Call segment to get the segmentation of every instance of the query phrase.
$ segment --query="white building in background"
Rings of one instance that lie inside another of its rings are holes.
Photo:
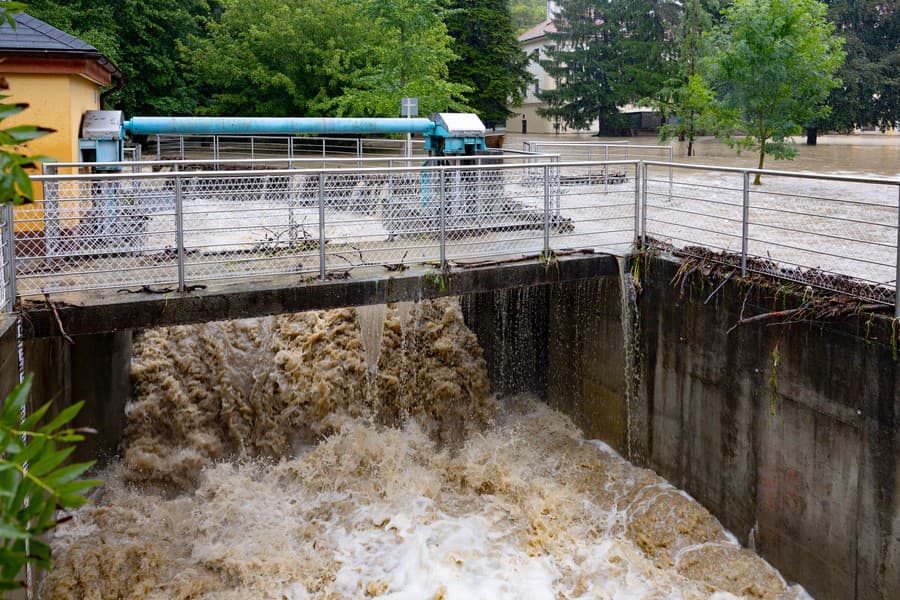
[[[522,105],[509,108],[516,114],[507,121],[506,127],[508,132],[539,134],[563,131],[561,126],[555,128],[554,122],[537,114],[537,107],[545,105],[537,96],[537,92],[555,88],[555,81],[544,69],[537,60],[531,60],[528,69],[532,76],[532,82],[527,91]],[[546,35],[556,31],[553,19],[558,10],[557,3],[551,0],[547,1],[547,18],[518,37],[520,47],[529,57],[534,53],[539,53],[541,59],[545,57],[543,47],[553,43]]]
[[[539,91],[556,88],[556,82],[544,69],[537,60],[531,60],[528,69],[532,76],[532,82],[521,105],[509,108],[516,114],[507,120],[506,129],[511,133],[547,134],[560,133],[597,133],[599,126],[599,121],[594,121],[588,129],[580,130],[566,129],[563,124],[537,115],[537,109],[545,104],[536,96]],[[518,37],[520,48],[529,56],[537,52],[541,59],[545,58],[544,47],[554,43],[548,38],[547,33],[555,33],[554,16],[560,11],[557,2],[547,0],[547,18]],[[653,130],[659,127],[660,119],[650,108],[628,105],[619,109],[631,116],[634,131]]]

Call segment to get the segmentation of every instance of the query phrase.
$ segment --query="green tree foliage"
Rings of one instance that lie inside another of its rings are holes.
[[[517,33],[521,33],[542,22],[547,19],[547,4],[546,0],[511,0],[510,5],[510,14],[513,28]]]
[[[542,91],[539,96],[548,106],[538,111],[544,117],[562,120],[567,126],[580,129],[589,127],[593,121],[598,120],[600,133],[614,131],[628,125],[618,108],[655,94],[672,75],[676,65],[672,59],[669,38],[679,16],[678,3],[668,0],[639,0],[599,3],[592,0],[570,0],[562,5],[556,20],[557,32],[547,34],[553,45],[545,50],[546,56],[540,63],[557,84],[555,89]]]
[[[840,131],[849,131],[856,127],[876,126],[884,130],[900,122],[900,5],[889,0],[829,0],[828,17],[835,22],[837,32],[846,39],[847,60],[839,73],[843,85],[832,90],[828,103],[832,108],[832,112],[824,126]]]
[[[525,90],[531,81],[531,76],[527,70],[528,58],[520,48],[514,34],[509,14],[509,0],[451,0],[449,13],[446,19],[449,32],[454,39],[453,50],[459,57],[449,65],[449,79],[472,89],[468,96],[468,103],[489,128],[503,123],[514,114],[507,106],[521,104]]]
[[[421,112],[425,114],[447,110],[460,111],[468,110],[464,95],[472,89],[450,79],[449,64],[458,57],[452,50],[453,39],[449,36],[444,20],[447,16],[443,0],[354,0],[345,3],[349,12],[361,15],[363,28],[370,32],[371,37],[358,39],[356,68],[350,69],[339,78],[343,87],[342,94],[324,105],[338,115],[369,116],[395,116],[399,114],[401,97],[418,97]]]
[[[556,88],[542,91],[537,95],[547,105],[537,110],[542,117],[562,121],[568,128],[587,129],[598,119],[600,132],[623,125],[617,106],[625,102],[625,95],[618,85],[610,64],[616,58],[613,43],[617,32],[610,26],[609,5],[599,5],[591,0],[571,0],[562,5],[560,12],[555,19],[556,33],[548,33],[548,38],[552,43],[544,48],[540,64],[556,82]]]
[[[57,445],[81,441],[88,430],[63,428],[79,411],[83,403],[74,404],[62,411],[43,426],[38,426],[48,413],[50,402],[22,419],[31,382],[30,375],[7,396],[0,412],[0,590],[19,589],[23,584],[16,579],[25,565],[30,563],[45,569],[50,567],[50,547],[38,537],[52,529],[60,520],[57,511],[75,508],[86,503],[83,493],[102,482],[98,480],[83,480],[78,478],[95,463],[89,462],[65,464],[75,447]]]
[[[223,0],[221,17],[207,21],[203,35],[190,36],[182,47],[187,65],[201,86],[203,99],[198,112],[216,115],[323,116],[322,104],[342,91],[335,78],[348,69],[351,61],[358,60],[359,45],[352,41],[363,33],[359,19],[346,11],[346,2],[327,0],[259,0],[252,2]]]
[[[450,49],[451,40],[442,21],[443,11],[438,0],[261,0],[251,3],[234,0],[223,0],[221,17],[208,21],[204,35],[191,37],[183,47],[184,57],[200,83],[206,100],[200,107],[204,114],[295,116],[397,116],[401,96],[419,96],[421,112],[463,108],[463,87],[447,80],[448,63],[456,57]]]
[[[729,129],[741,133],[741,138],[726,134],[725,141],[738,150],[747,149],[759,152],[758,168],[763,168],[765,155],[771,155],[777,159],[791,158],[797,153],[787,138],[802,131],[801,125],[828,113],[825,102],[831,89],[840,84],[835,74],[843,61],[842,39],[834,35],[834,26],[825,20],[826,6],[815,0],[738,0],[724,12],[724,23],[715,29],[711,37],[712,50],[707,62],[710,87],[715,91],[720,111],[732,120]],[[759,183],[758,173],[754,183]]]
[[[713,18],[710,8],[701,0],[688,0],[683,6],[683,14],[680,25],[677,29],[675,52],[672,57],[677,63],[677,71],[674,77],[664,83],[655,97],[648,102],[656,107],[666,120],[659,132],[659,141],[664,142],[675,137],[687,141],[687,156],[693,156],[693,141],[701,130],[713,126],[713,93],[706,85],[700,73],[701,59],[704,54],[704,45],[703,34],[712,28]]]
[[[129,115],[163,115],[192,113],[198,101],[196,88],[179,61],[179,42],[201,31],[201,21],[218,11],[218,0],[29,0],[27,9],[30,14],[93,45],[115,63],[124,73],[124,86],[110,95],[108,101],[110,106],[123,110]]]

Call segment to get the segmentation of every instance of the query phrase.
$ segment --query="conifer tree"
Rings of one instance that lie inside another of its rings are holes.
[[[545,117],[562,120],[569,127],[583,129],[598,121],[600,133],[612,132],[627,126],[627,120],[618,108],[654,95],[675,70],[671,42],[679,14],[678,4],[672,0],[633,0],[626,2],[598,2],[590,0],[570,0],[560,5],[560,11],[555,20],[556,32],[547,34],[553,45],[545,49],[546,58],[541,60],[541,65],[556,82],[556,89],[542,91],[538,96],[548,104],[537,112]]]
[[[531,80],[527,70],[528,58],[519,46],[513,31],[509,8],[509,0],[451,0],[446,21],[449,33],[454,39],[453,49],[459,58],[449,65],[449,79],[472,89],[467,95],[469,104],[489,128],[503,123],[513,114],[507,107],[521,103],[526,88]]]

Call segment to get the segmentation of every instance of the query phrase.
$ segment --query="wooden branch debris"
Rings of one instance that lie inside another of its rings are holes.
[[[62,337],[70,344],[75,344],[74,340],[67,334],[64,328],[55,303],[51,300],[48,292],[43,292],[43,295],[47,304],[51,310],[56,322]]]

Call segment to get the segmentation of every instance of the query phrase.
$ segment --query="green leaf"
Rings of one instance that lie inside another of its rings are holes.
[[[16,463],[25,465],[24,464],[30,461],[41,453],[47,445],[48,441],[45,437],[39,437],[37,438],[32,438],[32,440],[26,444],[25,448],[21,452],[16,455]]]
[[[11,104],[7,103],[0,103],[0,119],[4,119],[13,116],[22,112],[28,108],[28,104],[22,103]]]
[[[61,494],[71,494],[92,488],[103,484],[103,481],[98,479],[92,479],[90,480],[78,480],[67,482],[56,487],[56,491]]]
[[[63,449],[47,453],[32,465],[28,467],[31,475],[38,477],[42,476],[54,469],[68,458],[75,449],[74,445]]]
[[[22,125],[9,128],[3,131],[17,141],[17,143],[21,143],[33,140],[55,132],[54,129],[29,125]]]
[[[0,523],[0,538],[9,539],[25,539],[29,537],[28,533],[6,523]]]
[[[25,431],[31,431],[44,416],[49,408],[52,404],[52,400],[46,403],[31,414],[22,422],[21,429]]]
[[[69,482],[82,474],[93,466],[96,461],[88,461],[67,466],[57,470],[52,473],[45,478],[45,482],[49,485],[54,486]]]
[[[68,407],[62,411],[49,423],[38,430],[41,433],[51,433],[74,418],[84,405],[84,401],[80,401]]]
[[[18,423],[20,415],[27,399],[31,387],[32,375],[28,374],[22,382],[14,388],[12,392],[7,397],[4,403],[4,408],[0,419],[4,423]]]
[[[39,558],[43,562],[49,562],[51,555],[51,547],[43,541],[32,539],[29,545],[30,556]]]
[[[21,194],[23,196],[28,199],[33,199],[33,190],[31,181],[29,175],[20,167],[13,167],[11,171],[17,187]]]

